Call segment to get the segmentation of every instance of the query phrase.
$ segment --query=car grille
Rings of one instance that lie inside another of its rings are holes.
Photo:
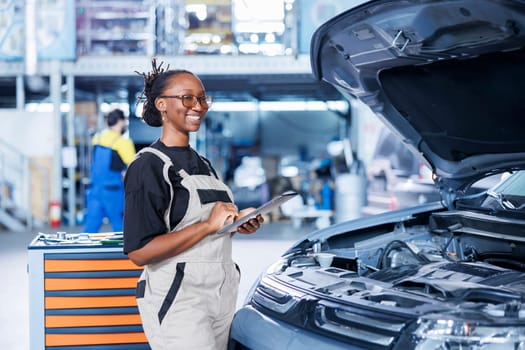
[[[340,306],[332,305],[325,305],[322,301],[316,305],[315,310],[314,323],[317,328],[325,333],[331,333],[343,337],[348,341],[359,344],[368,349],[389,349],[398,337],[405,325],[406,320],[391,317],[380,319],[377,314],[365,314],[352,309],[344,309]]]

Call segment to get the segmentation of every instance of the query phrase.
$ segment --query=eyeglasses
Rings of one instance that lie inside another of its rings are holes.
[[[158,97],[165,98],[175,98],[180,99],[184,107],[188,108],[192,108],[196,106],[196,105],[198,101],[202,108],[208,108],[212,105],[213,100],[212,96],[203,96],[199,97],[192,95],[162,95]]]

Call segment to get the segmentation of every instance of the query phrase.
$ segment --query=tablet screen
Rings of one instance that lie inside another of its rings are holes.
[[[232,233],[237,231],[237,228],[244,223],[254,218],[258,215],[263,215],[269,212],[278,207],[285,202],[299,194],[297,192],[289,191],[290,192],[285,192],[262,205],[247,215],[240,219],[226,226],[219,230],[216,234]]]

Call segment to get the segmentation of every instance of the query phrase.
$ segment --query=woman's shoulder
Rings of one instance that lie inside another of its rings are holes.
[[[140,177],[141,173],[152,173],[162,172],[163,164],[165,162],[154,153],[147,150],[141,149],[135,156],[135,157],[129,166],[128,172],[137,172]]]
[[[137,155],[128,167],[125,173],[125,184],[128,191],[135,191],[140,189],[145,191],[148,189],[158,189],[164,183],[163,176],[163,162],[153,154],[146,152]]]

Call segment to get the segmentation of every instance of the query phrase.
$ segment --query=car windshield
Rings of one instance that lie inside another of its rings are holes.
[[[521,216],[525,215],[525,171],[518,171],[516,172],[493,175],[480,181],[472,186],[469,191],[469,195],[462,197],[456,204],[457,209],[479,210],[489,213],[497,213],[510,216]]]
[[[487,191],[487,196],[482,205],[485,207],[491,206],[492,208],[495,203],[502,209],[510,211],[525,211],[525,171],[520,171],[508,176],[504,181],[503,181],[491,189]]]

